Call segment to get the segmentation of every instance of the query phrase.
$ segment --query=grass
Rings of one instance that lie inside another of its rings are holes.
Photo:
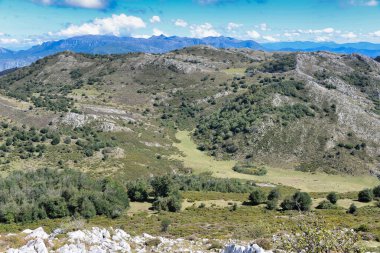
[[[246,175],[233,171],[232,168],[236,165],[237,161],[218,161],[197,149],[196,145],[192,140],[188,131],[178,131],[176,137],[180,142],[173,144],[181,151],[182,155],[171,156],[174,159],[178,159],[183,161],[185,167],[192,168],[194,173],[212,172],[214,177],[225,178],[234,178],[246,180],[253,180],[257,182],[263,182],[294,187],[303,191],[312,192],[326,192],[333,191],[342,193],[345,192],[359,191],[365,188],[376,186],[380,183],[377,178],[369,176],[355,176],[333,175],[319,172],[313,173],[307,173],[293,170],[277,168],[268,168],[268,173],[263,176]]]
[[[244,75],[246,70],[246,68],[228,68],[230,69],[225,69],[221,71],[225,73],[227,74],[234,75]]]

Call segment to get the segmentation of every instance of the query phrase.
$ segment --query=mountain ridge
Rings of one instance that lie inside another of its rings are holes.
[[[123,37],[96,35],[85,35],[54,41],[48,41],[24,50],[14,51],[3,48],[0,49],[0,71],[8,69],[26,66],[46,56],[65,51],[71,51],[77,53],[100,54],[122,54],[134,52],[151,53],[163,53],[192,46],[201,45],[206,45],[218,48],[246,48],[255,50],[272,51],[282,51],[295,52],[302,51],[306,52],[325,51],[336,53],[346,54],[357,53],[373,57],[380,55],[380,45],[367,42],[350,43],[340,44],[332,42],[311,42],[305,41],[265,43],[260,44],[252,40],[240,40],[235,38],[222,36],[216,37],[197,38],[173,36],[168,37],[163,35],[146,38]]]

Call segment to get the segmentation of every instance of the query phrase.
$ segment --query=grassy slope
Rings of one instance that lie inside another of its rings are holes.
[[[291,186],[309,192],[323,192],[332,191],[341,192],[358,191],[368,187],[373,187],[379,183],[377,178],[369,176],[352,176],[332,175],[318,172],[314,173],[308,173],[292,170],[277,168],[269,168],[266,176],[257,176],[241,174],[232,170],[232,167],[237,163],[234,161],[218,161],[198,150],[196,145],[191,139],[189,131],[181,131],[176,134],[176,138],[181,142],[173,144],[183,153],[183,156],[174,156],[173,158],[179,159],[183,161],[185,167],[192,168],[195,173],[212,172],[214,177],[229,178],[236,178],[261,182],[266,182]]]

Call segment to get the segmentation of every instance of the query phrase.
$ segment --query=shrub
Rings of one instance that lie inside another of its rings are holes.
[[[357,246],[357,243],[360,239],[359,235],[354,231],[349,229],[336,229],[332,230],[326,229],[323,225],[316,221],[303,221],[298,222],[297,228],[288,233],[279,235],[274,237],[274,248],[282,252],[312,252],[316,253],[335,252],[347,253],[362,252],[362,249]]]
[[[352,203],[347,211],[347,213],[354,214],[358,213],[357,212],[357,208],[355,204],[353,203]]]
[[[330,202],[331,201],[324,200],[320,202],[316,208],[317,209],[336,209],[336,205]]]
[[[270,200],[279,199],[281,195],[279,189],[277,188],[275,188],[271,190],[268,196],[268,200]]]
[[[330,202],[333,204],[336,204],[339,198],[339,196],[334,192],[332,192],[328,194],[327,197],[327,198],[329,201]]]
[[[266,196],[264,192],[260,189],[256,189],[249,195],[249,199],[252,205],[258,205],[264,203],[266,199]]]
[[[310,210],[311,204],[312,204],[312,200],[309,194],[305,192],[297,192],[290,198],[288,198],[284,200],[281,204],[282,209],[285,210],[293,210],[306,211]]]
[[[233,170],[236,172],[244,174],[260,176],[263,176],[267,174],[267,169],[265,167],[255,168],[248,167],[244,166],[239,166],[237,165],[233,167]]]
[[[139,180],[135,182],[126,187],[128,187],[128,195],[130,199],[130,200],[135,201],[143,202],[148,200],[148,186],[143,180]]]
[[[171,224],[172,223],[171,220],[170,220],[166,218],[162,220],[161,223],[161,230],[162,232],[166,232],[168,231]]]
[[[58,145],[60,142],[60,137],[58,136],[54,136],[51,142],[51,145]]]
[[[278,199],[270,199],[272,200],[267,200],[267,203],[266,208],[269,210],[275,210],[277,207],[278,203]]]
[[[358,195],[358,200],[361,202],[371,202],[373,199],[373,193],[371,189],[365,189],[361,191],[360,191]]]

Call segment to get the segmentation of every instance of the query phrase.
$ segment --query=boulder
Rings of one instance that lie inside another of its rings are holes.
[[[48,250],[44,242],[41,238],[37,238],[37,239],[29,241],[27,244],[19,249],[10,249],[6,252],[9,253],[48,253]]]
[[[227,246],[226,246],[223,252],[224,253],[268,253],[271,251],[266,251],[257,245],[255,244],[247,246],[243,246],[232,244]]]
[[[49,236],[44,230],[42,227],[40,227],[36,229],[31,231],[27,231],[27,232],[31,232],[26,237],[26,239],[42,239],[44,240],[49,238]]]

